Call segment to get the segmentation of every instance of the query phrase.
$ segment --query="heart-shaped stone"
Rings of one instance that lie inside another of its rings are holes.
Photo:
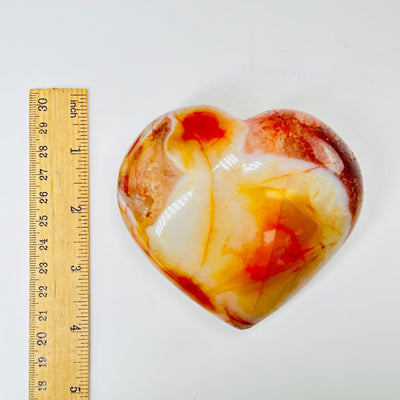
[[[362,180],[359,166],[351,151],[338,135],[317,119],[303,112],[288,110],[269,111],[246,120],[240,120],[219,109],[207,105],[182,109],[163,115],[146,127],[129,151],[121,166],[118,185],[118,200],[122,215],[132,235],[157,267],[180,288],[205,308],[233,326],[243,329],[253,326],[272,312],[309,281],[312,277],[343,243],[351,231],[358,216],[362,200]]]

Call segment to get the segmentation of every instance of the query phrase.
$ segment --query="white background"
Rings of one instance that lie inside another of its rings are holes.
[[[0,200],[0,399],[27,399],[28,365],[28,89],[36,87],[80,87],[89,88],[90,114],[91,266],[91,398],[95,400],[299,400],[389,400],[400,399],[400,283],[399,230],[400,166],[399,155],[400,75],[400,2],[396,0],[285,1],[281,0],[239,1],[206,0],[60,1],[0,1]],[[215,318],[176,289],[148,261],[128,233],[119,214],[116,199],[117,175],[123,156],[142,128],[157,116],[172,109],[201,103],[216,105],[241,118],[279,107],[300,109],[318,117],[337,131],[353,150],[361,165],[365,186],[365,201],[358,225],[342,250],[304,291],[268,319],[248,331],[238,331]]]

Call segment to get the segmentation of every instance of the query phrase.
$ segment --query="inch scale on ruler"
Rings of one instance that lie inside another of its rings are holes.
[[[30,198],[29,202],[30,222],[29,236],[30,240],[30,306],[29,329],[29,400],[40,400],[89,399],[89,192],[88,169],[88,102],[86,89],[32,89],[29,98],[29,149],[30,154],[29,169]]]

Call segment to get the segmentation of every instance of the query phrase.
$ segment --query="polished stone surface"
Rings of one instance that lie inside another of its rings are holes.
[[[290,110],[272,110],[246,120],[240,120],[217,108],[208,106],[199,106],[179,110],[165,114],[148,125],[130,149],[121,166],[118,185],[118,200],[122,215],[132,235],[157,267],[187,294],[208,310],[234,326],[243,329],[253,326],[276,309],[309,281],[312,277],[344,242],[350,233],[357,219],[362,201],[362,181],[359,166],[347,145],[326,125],[306,113]]]

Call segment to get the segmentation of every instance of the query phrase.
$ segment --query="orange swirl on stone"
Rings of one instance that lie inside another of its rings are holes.
[[[318,217],[309,203],[307,198],[287,193],[284,189],[278,190],[274,188],[261,187],[245,190],[251,201],[252,212],[257,212],[257,232],[254,242],[240,251],[239,256],[245,261],[236,271],[229,264],[215,274],[215,280],[219,282],[217,291],[213,295],[229,292],[235,294],[239,300],[238,304],[244,312],[237,321],[234,313],[230,313],[230,323],[241,326],[247,320],[246,326],[250,326],[276,309],[281,303],[287,299],[286,293],[294,291],[301,283],[301,278],[312,273],[317,264],[323,256],[323,251],[321,247],[321,239],[322,231]],[[252,316],[246,320],[243,315]]]
[[[329,144],[332,140],[332,135],[322,144],[314,140],[311,132],[321,123],[312,117],[297,113],[302,118],[293,133],[279,121],[274,134],[270,113],[264,124],[261,116],[243,122],[217,109],[204,106],[179,110],[160,118],[147,128],[128,154],[121,168],[119,180],[119,202],[124,219],[136,239],[151,259],[169,278],[198,303],[232,325],[244,329],[253,325],[275,310],[306,283],[344,241],[354,223],[362,197],[360,181],[355,191],[350,191],[346,184],[361,178],[352,171],[359,171],[352,157],[343,157],[348,148],[342,143],[329,153]],[[287,114],[293,120],[293,111],[278,114],[280,121]],[[301,124],[307,127],[303,138],[301,134]],[[316,153],[317,145],[326,153]],[[324,165],[324,158],[334,164]],[[335,165],[343,165],[339,172]],[[352,197],[349,210],[349,192]],[[319,130],[318,140],[323,140]]]

